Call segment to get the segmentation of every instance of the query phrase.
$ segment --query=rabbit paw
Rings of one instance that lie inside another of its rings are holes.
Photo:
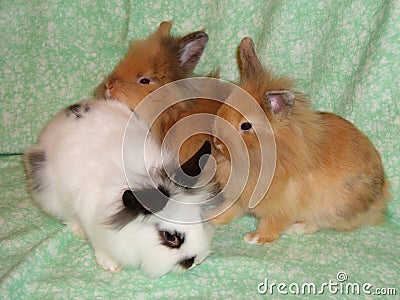
[[[244,241],[250,244],[257,245],[261,245],[269,243],[271,243],[277,239],[269,236],[266,236],[262,235],[258,232],[253,232],[249,233],[246,233],[243,237]]]
[[[109,257],[98,251],[97,250],[95,254],[96,260],[96,262],[99,267],[106,271],[113,272],[111,273],[116,273],[120,271],[121,270],[121,266],[118,263],[111,259]]]
[[[65,222],[65,224],[69,226],[71,229],[74,235],[78,236],[79,237],[85,238],[87,237],[86,234],[78,222],[70,221],[72,222]]]

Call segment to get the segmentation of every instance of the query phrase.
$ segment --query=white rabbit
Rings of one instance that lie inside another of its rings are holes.
[[[201,209],[199,205],[182,206],[169,199],[191,203],[198,203],[210,197],[210,187],[192,189],[183,187],[169,179],[162,167],[159,144],[151,132],[147,136],[148,126],[123,103],[113,100],[88,100],[73,105],[61,111],[46,125],[39,138],[38,142],[24,153],[24,161],[28,178],[28,183],[34,199],[42,209],[70,226],[75,234],[88,237],[94,249],[97,263],[103,269],[115,272],[122,267],[140,267],[148,275],[152,277],[162,276],[170,271],[184,271],[200,262],[208,255],[214,227],[208,223],[196,222],[188,224],[187,220],[201,220]],[[205,144],[194,157],[181,167],[185,172],[193,176],[199,174],[190,174],[192,166],[198,169],[199,157],[210,152],[211,148],[210,144]],[[183,220],[187,222],[172,222],[166,219]],[[154,182],[148,175],[147,169],[152,173]],[[130,125],[126,126],[132,114]]]

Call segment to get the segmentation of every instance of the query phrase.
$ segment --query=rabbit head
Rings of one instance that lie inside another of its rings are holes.
[[[126,104],[132,111],[142,99],[162,85],[184,78],[191,76],[193,70],[197,64],[205,48],[208,41],[208,35],[202,31],[197,31],[181,37],[172,36],[170,33],[172,22],[162,22],[157,31],[145,39],[133,41],[128,52],[111,73],[97,89],[96,94],[98,98],[111,98],[116,99]]]
[[[208,185],[200,188],[189,188],[196,183],[196,179],[205,163],[199,160],[205,154],[210,154],[211,146],[207,141],[196,153],[196,154],[181,166],[182,171],[189,177],[174,176],[173,181],[164,170],[154,172],[153,184],[143,185],[141,189],[133,189],[122,191],[122,205],[117,212],[108,219],[106,224],[115,231],[112,244],[114,245],[109,251],[113,257],[117,257],[119,265],[128,266],[140,266],[143,272],[152,277],[158,277],[170,272],[184,272],[202,262],[210,252],[210,244],[215,228],[209,223],[202,221],[202,212],[201,203],[210,198],[213,193],[213,188]],[[133,250],[136,254],[132,255]]]
[[[289,166],[293,160],[298,159],[300,154],[297,148],[302,141],[293,136],[294,142],[288,142],[287,140],[291,135],[290,131],[295,127],[297,123],[312,122],[315,118],[308,103],[302,94],[297,93],[292,90],[293,86],[293,82],[289,79],[284,77],[276,78],[271,75],[271,73],[264,69],[255,52],[253,41],[249,38],[244,38],[241,42],[239,48],[239,58],[241,74],[241,81],[239,86],[246,92],[242,93],[232,93],[218,111],[218,115],[229,122],[237,131],[241,136],[246,144],[247,148],[250,153],[250,160],[255,164],[259,165],[261,159],[260,146],[260,139],[265,138],[256,134],[257,129],[269,127],[272,131],[276,144],[271,146],[277,147],[277,152],[280,152],[279,146],[285,152],[290,151],[290,162],[286,163],[287,157],[283,163],[285,166]],[[214,145],[224,156],[230,157],[226,146],[220,139],[214,139]],[[238,102],[243,101],[242,97],[253,98],[253,103],[246,102],[247,107],[243,104],[240,110],[234,108]],[[216,125],[215,132],[222,136],[226,136],[220,126]],[[260,118],[259,108],[262,108],[262,114],[266,118]],[[229,137],[223,141],[229,144]]]

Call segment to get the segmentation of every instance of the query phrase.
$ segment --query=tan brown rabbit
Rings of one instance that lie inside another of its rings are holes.
[[[168,83],[191,76],[193,71],[199,60],[208,42],[208,35],[203,31],[197,31],[182,37],[175,37],[170,34],[172,22],[165,22],[161,23],[157,31],[145,39],[133,41],[128,52],[111,73],[96,90],[95,94],[99,98],[111,98],[116,99],[126,104],[131,110],[135,109],[139,102],[150,93],[159,87]]]
[[[292,82],[285,78],[273,78],[270,73],[263,68],[255,52],[251,38],[243,38],[239,48],[239,54],[241,65],[241,87],[249,93],[261,107],[270,123],[274,134],[276,149],[276,166],[271,185],[259,204],[253,208],[249,209],[249,198],[255,186],[261,163],[260,144],[253,132],[260,123],[252,124],[237,111],[224,104],[217,114],[227,120],[237,129],[244,140],[249,153],[250,163],[249,179],[241,196],[229,209],[212,220],[217,224],[226,224],[236,218],[248,213],[256,216],[259,221],[257,229],[253,232],[244,234],[244,241],[253,244],[262,244],[275,241],[283,232],[310,233],[329,228],[344,231],[351,230],[364,225],[377,225],[385,220],[384,214],[389,196],[387,181],[379,154],[367,137],[349,122],[338,116],[331,113],[313,111],[304,96],[292,91]],[[216,178],[223,186],[228,180],[230,164],[227,153],[227,148],[219,140],[215,140],[215,145],[220,151],[220,157],[217,157],[218,166]],[[215,132],[224,135],[224,129],[216,127]],[[230,136],[224,136],[223,142],[229,141]],[[222,205],[227,206],[230,199],[226,199]]]
[[[96,96],[101,99],[105,97],[118,100],[124,103],[132,110],[149,94],[164,85],[180,79],[190,77],[200,58],[208,42],[208,35],[203,31],[197,31],[181,37],[174,37],[169,33],[173,22],[162,22],[157,31],[145,39],[133,41],[128,52],[111,73],[96,90]],[[195,112],[203,112],[206,106],[210,112],[210,106],[201,101],[193,100],[178,103],[168,108],[155,122],[151,128],[161,141],[171,126],[180,119]],[[185,161],[197,151],[206,139],[212,140],[202,134],[192,138],[182,146],[181,162]],[[211,105],[211,113],[215,114],[217,110],[215,101]],[[218,77],[217,72],[208,76],[213,77]],[[147,106],[155,111],[154,104]],[[162,107],[166,103],[159,103]]]

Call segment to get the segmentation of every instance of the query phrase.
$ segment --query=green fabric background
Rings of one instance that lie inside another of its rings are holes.
[[[399,240],[400,212],[399,182],[400,178],[400,2],[384,0],[334,1],[326,0],[248,1],[174,0],[158,1],[70,1],[22,1],[0,0],[0,111],[1,117],[0,144],[0,195],[0,299],[120,299],[173,298],[222,299],[268,297],[257,293],[257,285],[266,278],[275,283],[321,283],[336,279],[336,274],[342,270],[348,274],[348,282],[369,282],[375,287],[395,287],[400,295],[400,244]],[[252,246],[242,242],[242,234],[255,228],[255,219],[247,217],[217,229],[212,255],[203,263],[184,275],[170,275],[151,281],[136,270],[124,270],[117,274],[106,273],[96,267],[92,251],[86,240],[73,236],[69,229],[44,214],[33,204],[26,191],[20,153],[34,142],[41,128],[60,108],[91,96],[93,90],[123,56],[132,38],[144,37],[155,30],[161,21],[174,19],[173,33],[182,34],[205,28],[211,39],[195,72],[203,75],[219,65],[222,79],[238,80],[236,57],[237,46],[245,35],[254,39],[261,61],[279,75],[289,75],[297,80],[297,89],[308,94],[314,108],[334,112],[348,119],[368,135],[382,155],[385,168],[392,186],[393,199],[388,210],[388,222],[381,227],[360,229],[352,233],[327,231],[305,236],[286,235],[270,246]],[[343,297],[325,292],[324,297],[335,299]]]

